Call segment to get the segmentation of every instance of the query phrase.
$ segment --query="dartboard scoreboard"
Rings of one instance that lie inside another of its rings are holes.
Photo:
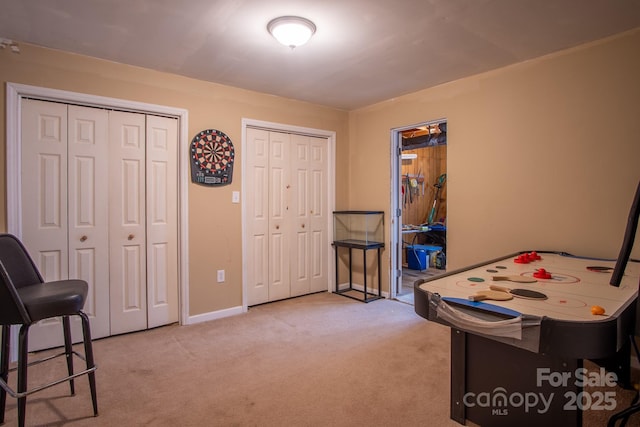
[[[229,137],[221,131],[213,129],[208,129],[200,132],[192,139],[190,148],[191,152],[191,176],[192,182],[209,186],[218,186],[230,184],[232,181],[233,167],[235,154],[233,145]]]

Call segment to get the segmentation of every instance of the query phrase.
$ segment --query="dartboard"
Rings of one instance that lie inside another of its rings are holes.
[[[228,136],[220,131],[212,129],[208,129],[200,132],[192,139],[191,146],[191,169],[192,181],[200,184],[209,185],[223,185],[231,183],[232,177],[234,158],[234,148],[232,143]]]

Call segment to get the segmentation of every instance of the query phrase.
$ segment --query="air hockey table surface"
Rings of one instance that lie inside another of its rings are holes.
[[[628,335],[627,324],[633,323],[634,312],[629,309],[637,296],[640,273],[640,263],[629,262],[619,287],[610,285],[611,271],[607,270],[592,271],[586,267],[602,267],[614,269],[615,262],[574,256],[559,252],[536,252],[540,259],[524,264],[514,262],[518,256],[534,252],[520,252],[431,278],[415,284],[414,291],[416,313],[427,319],[476,333],[532,351],[559,354],[587,358],[606,357],[611,354],[612,347],[619,348]],[[468,298],[479,291],[488,290],[492,284],[513,289],[528,289],[540,292],[547,296],[547,300],[534,300],[515,297],[507,301],[493,301],[471,302]],[[495,276],[520,276],[533,278],[535,272],[542,268],[551,275],[551,279],[538,279],[533,283],[519,283],[491,280]],[[521,334],[500,334],[501,321],[509,317],[514,318],[521,317],[520,328]],[[604,308],[604,315],[593,315],[591,309],[595,305]]]
[[[530,289],[544,293],[549,298],[545,300],[536,300],[517,298],[506,301],[487,301],[487,303],[504,307],[525,314],[548,317],[560,320],[589,322],[600,321],[617,313],[637,294],[640,274],[640,263],[629,263],[622,281],[619,287],[608,285],[615,262],[576,257],[560,253],[536,252],[542,258],[525,264],[514,262],[519,253],[444,275],[420,284],[420,289],[426,292],[437,293],[442,297],[449,297],[465,299],[479,291],[486,290],[493,284],[510,288]],[[495,276],[511,276],[520,276],[536,279],[535,283],[519,283],[491,280]],[[551,279],[535,278],[533,274],[541,268],[551,274]],[[605,311],[604,316],[593,316],[590,308],[595,305],[603,307]],[[606,267],[598,271],[593,271],[586,267]]]
[[[580,393],[581,388],[569,382],[564,389],[539,387],[536,376],[541,368],[569,375],[582,368],[582,359],[589,359],[624,378],[629,375],[629,336],[634,333],[636,300],[640,275],[640,263],[629,262],[619,287],[609,285],[615,262],[574,256],[559,252],[537,252],[540,258],[524,264],[515,262],[516,258],[529,252],[520,252],[416,282],[414,286],[415,312],[425,319],[451,327],[451,418],[461,423],[468,419],[483,425],[516,425],[521,422],[550,422],[556,425],[581,425],[581,411],[566,411],[560,401],[545,414],[524,413],[520,408],[511,408],[507,417],[497,417],[491,408],[470,407],[463,404],[465,397],[474,392],[498,389],[560,396],[564,393]],[[548,297],[544,300],[515,298],[505,301],[470,301],[469,297],[480,291],[487,290],[492,284],[513,289],[528,289],[540,292]],[[532,278],[541,268],[547,271],[552,278],[537,278],[532,284],[493,280],[494,276],[519,276]],[[593,314],[591,308],[596,305],[604,309],[604,315]],[[601,270],[588,269],[595,266]]]

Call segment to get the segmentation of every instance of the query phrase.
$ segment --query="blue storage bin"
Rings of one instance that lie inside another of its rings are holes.
[[[411,245],[406,247],[407,251],[406,256],[409,269],[418,270],[425,270],[431,266],[431,254],[442,250],[442,247],[437,246],[425,245]]]

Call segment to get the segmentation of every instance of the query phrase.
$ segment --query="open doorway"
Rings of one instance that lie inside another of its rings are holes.
[[[392,264],[391,297],[413,305],[413,286],[416,280],[446,272],[447,232],[447,121],[441,119],[392,130],[392,194],[392,212],[396,212],[391,226],[392,246]]]

